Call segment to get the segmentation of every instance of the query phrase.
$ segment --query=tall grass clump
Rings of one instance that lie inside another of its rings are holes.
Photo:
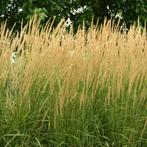
[[[132,26],[127,34],[120,33],[119,28],[113,26],[111,22],[105,22],[103,26],[99,29],[92,25],[86,32],[84,28],[79,28],[76,34],[73,34],[72,28],[68,33],[62,20],[56,28],[52,28],[52,23],[48,22],[45,27],[41,29],[39,23],[36,19],[32,19],[27,25],[21,28],[21,32],[14,35],[12,30],[8,30],[3,23],[0,26],[0,146],[11,147],[19,146],[28,147],[57,147],[61,146],[66,147],[147,147],[147,36],[146,31],[138,26]],[[16,62],[11,64],[11,53],[16,50]]]

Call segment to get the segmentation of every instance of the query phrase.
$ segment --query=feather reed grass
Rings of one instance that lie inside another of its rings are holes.
[[[112,22],[105,22],[103,26],[99,29],[93,26],[87,31],[80,27],[75,35],[71,27],[70,33],[66,31],[64,20],[62,20],[56,28],[52,28],[52,23],[48,22],[44,28],[40,29],[39,21],[34,18],[25,26],[21,28],[21,32],[14,36],[12,30],[8,30],[5,24],[1,24],[0,29],[0,112],[0,146],[5,146],[9,147],[18,146],[48,146],[55,147],[60,146],[101,147],[146,147],[147,145],[147,40],[146,31],[138,27],[132,26],[127,34],[122,34],[117,27],[112,26]],[[9,58],[14,50],[17,54],[16,63],[12,64]]]

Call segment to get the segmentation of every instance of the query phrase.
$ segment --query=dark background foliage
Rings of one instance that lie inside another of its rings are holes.
[[[84,19],[86,27],[88,27],[91,23],[92,18],[93,16],[95,24],[99,18],[99,24],[103,23],[103,22],[105,18],[109,19],[113,19],[117,20],[121,18],[121,24],[124,22],[128,29],[130,27],[129,26],[135,22],[137,22],[139,17],[139,19],[142,26],[147,18],[147,1],[145,0],[1,0],[0,5],[0,20],[1,22],[7,20],[7,25],[11,28],[15,23],[15,28],[18,30],[20,26],[20,22],[23,20],[24,24],[36,13],[41,20],[42,24],[44,24],[47,20],[56,16],[55,22],[55,26],[60,20],[63,16],[66,20],[69,16],[76,29],[80,23],[81,24],[82,24]],[[86,6],[82,13],[73,13],[73,10],[77,10],[78,8]]]

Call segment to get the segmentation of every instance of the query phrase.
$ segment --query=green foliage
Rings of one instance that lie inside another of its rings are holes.
[[[144,0],[111,0],[102,0],[104,1],[98,0],[90,0],[91,2],[92,8],[95,16],[101,20],[102,20],[103,23],[104,17],[110,18],[114,19],[117,14],[121,14],[122,18],[122,21],[126,23],[127,27],[128,27],[135,22],[137,22],[138,18],[139,18],[142,25],[147,18],[147,2]],[[108,8],[109,6],[109,10]]]
[[[31,16],[33,16],[34,13],[38,15],[42,21],[42,23],[45,23],[48,19],[53,17],[56,16],[56,19],[55,24],[57,25],[59,21],[60,21],[62,17],[66,18],[70,16],[72,21],[73,22],[76,29],[78,25],[83,23],[84,19],[87,27],[90,26],[91,19],[94,15],[94,19],[96,23],[98,18],[101,24],[106,16],[109,19],[117,19],[114,17],[118,14],[120,14],[123,19],[121,21],[126,23],[127,27],[128,27],[135,22],[137,22],[139,16],[139,18],[142,25],[143,25],[147,17],[147,2],[144,0],[110,0],[71,0],[73,1],[67,0],[15,0],[1,0],[0,5],[0,20],[2,21],[7,19],[8,23],[8,26],[11,27],[15,24],[16,24],[16,29],[20,24],[22,18],[25,24]],[[84,7],[82,6],[86,6],[87,8],[83,13],[73,14],[72,15],[71,10],[76,10],[80,7]],[[18,10],[22,10],[21,12]]]
[[[28,15],[27,18],[27,19],[31,20],[29,19],[32,18],[33,15],[37,15],[39,19],[43,21],[47,18],[48,18],[46,9],[44,8],[35,8],[32,13],[32,15]]]

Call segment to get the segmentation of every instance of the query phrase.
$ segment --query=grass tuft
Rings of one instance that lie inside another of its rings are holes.
[[[26,26],[21,28],[21,32],[14,36],[11,30],[7,30],[6,25],[2,24],[0,27],[0,118],[0,146],[5,146],[9,147],[18,146],[61,147],[76,146],[83,147],[87,146],[112,147],[120,147],[124,146],[133,147],[147,147],[147,53],[147,47],[146,32],[139,27],[132,26],[127,34],[120,33],[118,29],[112,26],[112,22],[105,22],[103,26],[99,29],[93,26],[87,31],[80,27],[74,36],[72,29],[67,33],[64,21],[61,21],[56,28],[52,29],[52,23],[48,22],[44,28],[40,30],[39,23],[34,17]],[[11,64],[11,53],[16,51],[16,62]]]

